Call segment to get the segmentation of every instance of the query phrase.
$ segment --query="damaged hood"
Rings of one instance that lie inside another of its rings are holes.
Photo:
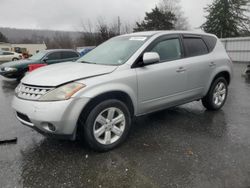
[[[46,66],[38,69],[30,73],[23,78],[21,82],[25,84],[37,86],[49,86],[53,87],[69,82],[77,80],[96,76],[110,73],[114,71],[117,67],[118,66],[111,66],[103,65],[91,64],[76,62],[66,62],[68,63],[63,63],[52,65]]]

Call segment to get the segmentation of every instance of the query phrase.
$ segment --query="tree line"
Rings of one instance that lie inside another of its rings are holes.
[[[122,34],[140,31],[157,30],[188,30],[190,27],[188,21],[183,12],[179,0],[161,0],[150,12],[146,12],[143,20],[135,22],[135,24],[122,23],[119,17],[112,23],[107,23],[104,19],[100,18],[94,23],[89,21],[82,23],[82,30],[79,36],[74,40],[66,33],[58,32],[51,38],[34,35],[31,39],[24,39],[19,42],[26,43],[36,43],[45,42],[48,48],[74,48],[78,46],[95,46],[115,36]],[[250,4],[249,0],[213,0],[213,2],[203,9],[206,11],[206,22],[199,27],[206,32],[215,34],[220,38],[246,36],[250,36],[250,20],[248,15],[250,11]],[[0,42],[8,42],[7,37],[0,32]]]

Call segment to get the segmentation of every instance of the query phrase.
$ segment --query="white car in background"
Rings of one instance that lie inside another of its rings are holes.
[[[14,52],[6,51],[0,51],[0,63],[3,62],[14,61],[18,60],[22,58],[22,55],[18,53]]]

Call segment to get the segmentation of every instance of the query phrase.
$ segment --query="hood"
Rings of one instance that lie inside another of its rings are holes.
[[[41,86],[53,86],[53,87],[69,82],[77,80],[86,78],[110,73],[118,67],[116,66],[98,65],[94,64],[90,64],[74,62],[66,62],[68,63],[63,63],[52,65],[46,66],[38,69],[32,72],[27,75],[22,79],[22,83],[30,85]]]
[[[12,67],[19,68],[21,66],[29,64],[36,63],[37,61],[26,59],[22,60],[13,61],[1,64],[1,67]]]

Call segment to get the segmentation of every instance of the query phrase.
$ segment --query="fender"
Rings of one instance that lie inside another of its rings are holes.
[[[223,66],[218,67],[215,69],[214,69],[213,73],[212,73],[208,83],[205,88],[204,91],[203,96],[207,96],[206,95],[208,92],[212,84],[212,83],[218,74],[219,75],[220,73],[227,72],[229,74],[229,78],[231,81],[232,77],[232,70],[231,66],[225,65],[221,65]]]
[[[89,78],[91,79],[80,81],[83,83],[88,86],[86,88],[79,92],[73,97],[85,98],[83,97],[92,99],[103,94],[109,93],[112,92],[122,92],[127,95],[128,95],[131,100],[132,104],[133,104],[134,114],[137,114],[137,110],[138,106],[137,101],[137,89],[138,91],[137,84],[137,78],[135,72],[133,71],[129,73],[126,71],[124,71],[125,72],[127,73],[123,74],[123,71],[117,74],[110,74],[95,78]],[[125,78],[124,80],[123,76],[126,75],[129,77]],[[129,76],[128,75],[129,74],[132,76]]]

